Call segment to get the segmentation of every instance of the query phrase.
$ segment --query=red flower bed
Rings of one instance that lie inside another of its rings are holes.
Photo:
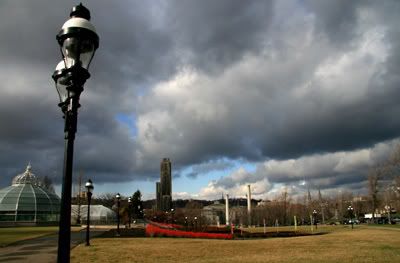
[[[234,235],[230,234],[216,233],[194,232],[185,231],[179,230],[175,230],[163,228],[159,227],[150,223],[146,225],[146,236],[151,236],[151,237],[155,236],[174,237],[198,238],[222,239],[232,239]]]
[[[160,223],[158,222],[154,224],[156,225],[160,225],[162,227],[171,228],[175,228],[179,229],[184,227],[183,226],[175,224]]]

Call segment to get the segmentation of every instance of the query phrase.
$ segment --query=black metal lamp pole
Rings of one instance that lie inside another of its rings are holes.
[[[131,217],[131,211],[132,203],[132,199],[130,196],[128,199],[128,214],[129,220],[128,227],[131,228],[131,220],[132,222]]]
[[[313,218],[315,227],[317,230],[317,211],[314,209],[312,213],[313,213]]]
[[[350,205],[348,208],[349,215],[352,228],[353,230],[354,228],[353,213],[353,207]]]
[[[74,141],[77,128],[77,114],[79,106],[79,99],[80,95],[83,90],[83,85],[90,76],[88,68],[95,52],[99,44],[99,39],[94,27],[90,22],[90,11],[81,4],[72,8],[69,21],[65,22],[57,37],[63,57],[63,61],[58,64],[53,76],[60,99],[59,105],[64,113],[65,123],[65,146],[63,172],[60,214],[58,244],[58,251],[57,262],[64,262],[68,263],[70,260],[70,240],[71,236],[70,232],[71,220],[71,198],[72,178]]]
[[[93,189],[94,189],[92,181],[90,179],[86,182],[85,186],[87,190],[88,205],[87,212],[87,221],[86,238],[86,246],[90,246],[90,241],[89,243],[90,235],[90,208],[92,193]]]
[[[117,236],[120,236],[120,230],[119,226],[120,222],[120,214],[119,216],[120,208],[120,201],[121,197],[119,193],[116,194],[117,204]]]
[[[189,217],[185,216],[185,221],[186,231],[188,231],[188,218]]]

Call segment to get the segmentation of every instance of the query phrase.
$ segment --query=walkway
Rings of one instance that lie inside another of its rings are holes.
[[[35,262],[46,263],[55,263],[57,258],[57,254],[58,234],[53,234],[28,240],[18,242],[12,245],[6,247],[0,248],[0,262],[10,262],[15,263],[24,262],[37,263]],[[81,243],[85,242],[86,234],[85,230],[78,232],[71,232],[71,249]],[[91,229],[91,237],[97,236],[103,233],[109,229]]]

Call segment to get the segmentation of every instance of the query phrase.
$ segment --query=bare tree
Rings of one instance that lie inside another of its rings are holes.
[[[318,189],[318,200],[321,212],[322,222],[322,224],[325,224],[325,202],[323,198],[322,199],[322,195],[320,189]]]
[[[46,190],[52,193],[55,193],[54,187],[52,182],[51,178],[46,175],[47,176],[43,176],[45,177],[39,179],[40,181],[40,186]]]
[[[395,208],[400,209],[399,205],[400,203],[400,144],[396,146],[386,162],[383,163],[381,167],[381,178],[382,186],[384,190],[383,194],[385,203],[385,209],[388,213],[388,217],[390,222],[390,215],[392,208],[393,203]]]
[[[286,187],[283,192],[281,197],[283,214],[282,219],[282,224],[285,225],[287,224],[287,220],[288,206],[290,202],[289,198],[288,197],[288,193]]]
[[[382,166],[378,165],[371,168],[368,175],[368,188],[372,206],[372,220],[375,224],[375,212],[378,206],[378,201],[379,201],[378,197],[379,189],[379,181],[382,177],[384,172]]]

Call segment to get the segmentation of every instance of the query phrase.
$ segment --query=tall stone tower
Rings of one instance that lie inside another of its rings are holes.
[[[171,162],[169,158],[163,158],[160,165],[160,182],[157,182],[156,187],[157,206],[157,210],[165,211],[169,211],[172,207],[172,193],[171,170]]]

